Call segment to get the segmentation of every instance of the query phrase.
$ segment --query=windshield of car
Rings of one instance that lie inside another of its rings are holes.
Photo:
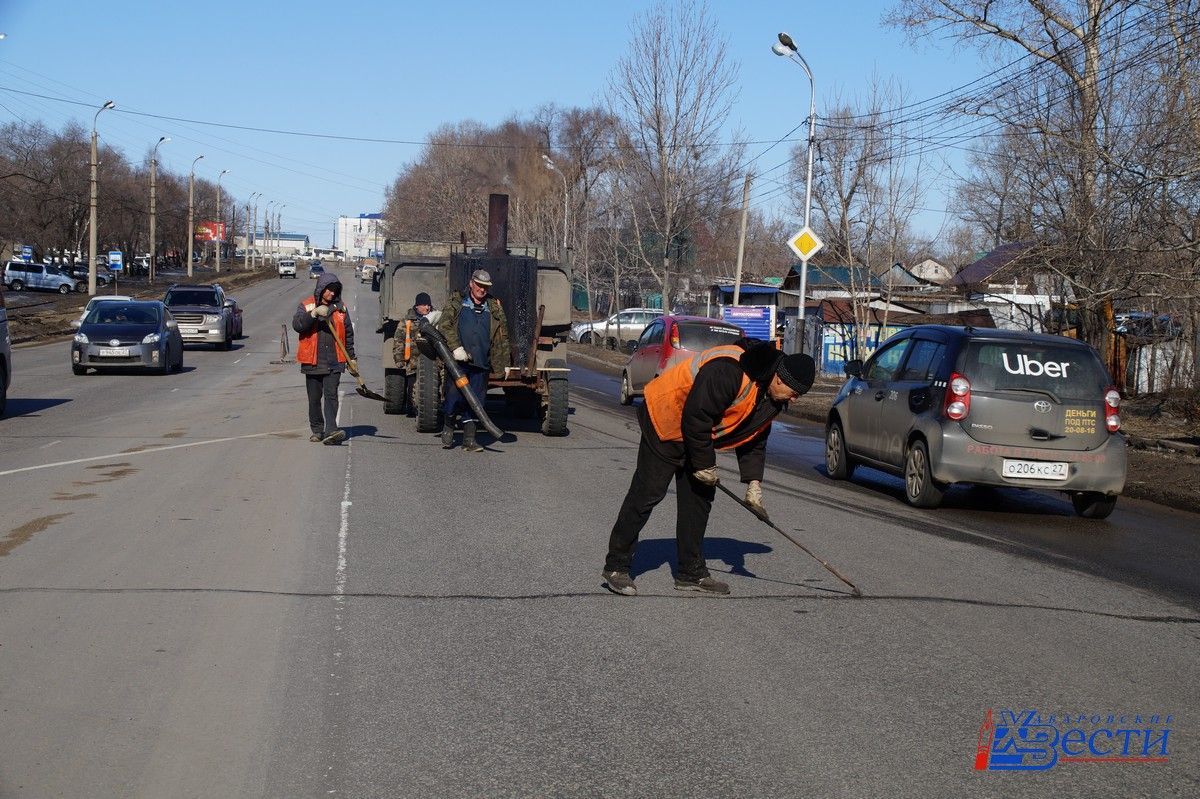
[[[219,305],[216,292],[212,290],[198,289],[179,289],[168,291],[164,302],[168,307],[185,306],[215,306]]]
[[[145,304],[135,304],[108,301],[98,303],[87,315],[84,324],[121,324],[158,325],[158,310],[156,306]]]
[[[962,356],[959,370],[971,381],[972,391],[1031,391],[1048,393],[1058,400],[1093,400],[1102,396],[1110,381],[1102,364],[1091,349],[1030,341],[971,341]]]
[[[678,322],[675,328],[678,334],[680,347],[692,351],[701,351],[712,347],[733,343],[744,336],[744,332],[740,329],[733,326],[714,323],[698,322]]]
[[[311,271],[316,272],[320,272],[324,271],[322,266],[320,265],[312,265],[311,267]]]

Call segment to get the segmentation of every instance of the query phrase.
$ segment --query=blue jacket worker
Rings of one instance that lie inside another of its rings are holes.
[[[486,399],[488,374],[493,373],[502,374],[511,363],[507,321],[500,300],[489,293],[493,280],[487,270],[477,269],[472,274],[464,291],[453,291],[437,323],[437,328],[446,338],[454,359],[459,362],[468,380],[469,387],[481,403]],[[461,418],[464,451],[479,452],[484,450],[476,441],[477,421],[458,388],[448,382],[443,406],[444,422],[441,437],[444,448],[453,448],[455,419]]]

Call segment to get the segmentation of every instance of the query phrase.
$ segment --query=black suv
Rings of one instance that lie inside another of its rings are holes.
[[[917,507],[936,508],[949,484],[960,482],[994,486],[1056,489],[1068,493],[1079,516],[1102,519],[1111,513],[1126,480],[1126,442],[1118,433],[1120,396],[1096,351],[1084,342],[1065,337],[1004,330],[921,325],[904,330],[884,342],[865,364],[854,359],[846,364],[848,379],[830,408],[826,430],[826,469],[833,479],[846,479],[860,462],[904,477],[906,501]]]
[[[163,301],[178,323],[179,331],[185,344],[208,343],[231,350],[233,339],[242,337],[242,313],[235,300],[226,296],[219,284],[201,284],[197,285],[173,285],[168,288]]]

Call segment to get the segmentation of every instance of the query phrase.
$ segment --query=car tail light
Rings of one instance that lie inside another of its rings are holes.
[[[1119,431],[1121,424],[1120,417],[1118,411],[1121,399],[1120,395],[1115,386],[1110,386],[1104,395],[1106,428],[1111,433],[1115,433]]]
[[[680,340],[678,328],[677,326],[672,328],[670,340],[670,345],[672,349],[680,349]]]
[[[952,373],[948,385],[943,405],[943,413],[947,418],[957,421],[964,419],[968,415],[970,408],[970,381],[963,375],[956,373]]]

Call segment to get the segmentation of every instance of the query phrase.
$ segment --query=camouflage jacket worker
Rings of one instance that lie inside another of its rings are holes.
[[[418,336],[418,323],[423,318],[436,327],[442,312],[437,309],[422,317],[415,307],[410,308],[404,320],[398,324],[393,339],[393,359],[397,366],[403,369],[406,374],[411,375],[416,374],[418,359],[420,354],[416,344]]]
[[[511,355],[506,316],[499,299],[489,294],[484,301],[484,310],[489,316],[490,331],[488,353],[472,353],[471,365],[488,368],[492,373],[502,374],[505,368],[511,365]],[[460,332],[460,313],[471,312],[472,300],[461,291],[454,291],[450,296],[437,324],[437,329],[446,337],[450,351],[464,345]]]

